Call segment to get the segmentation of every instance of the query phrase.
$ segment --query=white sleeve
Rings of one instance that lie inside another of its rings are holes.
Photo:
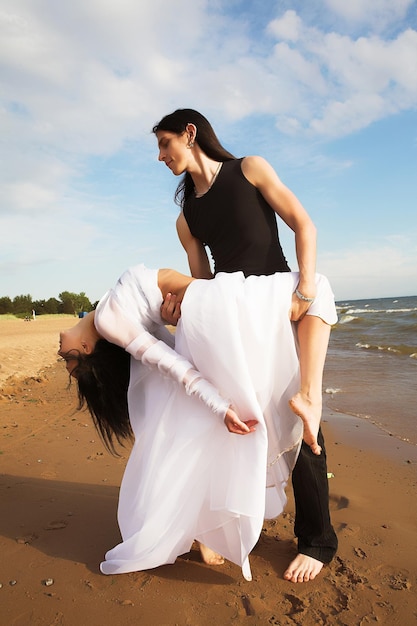
[[[223,398],[214,386],[202,377],[200,373],[195,369],[191,363],[162,341],[158,340],[145,330],[129,344],[126,349],[135,359],[139,360],[148,367],[158,369],[162,375],[169,377],[184,386],[185,390],[188,395],[194,395],[204,402],[214,413],[220,415],[223,419],[227,410],[231,403]]]
[[[113,292],[108,292],[97,308],[95,318],[95,324],[99,333],[107,340],[122,347],[135,358],[150,368],[159,370],[162,375],[169,377],[184,387],[187,394],[196,396],[202,401],[216,414],[224,418],[226,412],[231,403],[223,398],[214,386],[201,376],[191,363],[170,347],[163,341],[159,340],[147,330],[144,326],[119,300]]]

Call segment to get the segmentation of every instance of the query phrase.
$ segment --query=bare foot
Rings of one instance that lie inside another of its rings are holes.
[[[210,565],[220,565],[224,564],[224,559],[222,556],[200,542],[199,545],[200,551],[203,562]]]
[[[298,554],[296,558],[293,560],[284,574],[284,579],[295,583],[298,582],[307,582],[314,579],[320,572],[323,566],[322,562],[317,560],[312,557],[302,554]]]
[[[310,447],[313,453],[317,455],[321,455],[321,448],[317,441],[317,437],[319,429],[321,417],[322,407],[321,402],[313,403],[306,395],[299,391],[289,402],[292,411],[302,419],[304,426],[303,435],[303,439]]]

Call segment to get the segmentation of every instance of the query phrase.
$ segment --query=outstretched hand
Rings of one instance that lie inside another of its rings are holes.
[[[181,315],[181,302],[177,300],[177,296],[174,294],[168,293],[165,298],[162,304],[160,309],[160,313],[161,317],[165,323],[171,325],[176,326]]]
[[[254,419],[245,421],[241,421],[236,413],[230,406],[226,413],[224,420],[226,426],[228,430],[232,433],[241,435],[245,435],[255,431],[258,421]]]

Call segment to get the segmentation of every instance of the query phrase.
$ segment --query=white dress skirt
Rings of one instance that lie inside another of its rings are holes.
[[[118,518],[122,541],[106,553],[100,569],[105,575],[151,569],[174,561],[179,556],[188,552],[195,538],[241,567],[245,579],[251,580],[249,556],[260,535],[264,518],[275,518],[282,512],[286,503],[285,488],[298,454],[302,438],[302,422],[289,408],[288,401],[299,390],[299,366],[293,325],[289,319],[291,298],[298,281],[298,273],[279,273],[272,276],[248,277],[240,273],[220,273],[212,280],[195,280],[188,288],[182,303],[180,320],[175,334],[175,350],[192,363],[205,379],[212,383],[233,406],[242,420],[257,419],[256,432],[241,436],[228,433],[221,416],[217,415],[197,397],[187,395],[182,385],[132,357],[128,397],[130,418],[135,439],[120,488]],[[133,289],[140,284],[156,324],[161,322],[159,313],[162,297],[157,285],[157,272],[138,265],[129,271],[122,287],[130,295],[123,304],[123,290],[119,289],[118,302],[130,309],[130,320],[136,304],[132,300]],[[326,277],[316,275],[317,295],[307,314],[318,316],[330,325],[337,321],[333,295]],[[113,291],[100,302],[98,309],[105,309]],[[100,315],[97,324],[100,332]]]

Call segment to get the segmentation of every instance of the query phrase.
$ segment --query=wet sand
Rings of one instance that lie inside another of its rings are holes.
[[[286,512],[275,521],[266,522],[259,543],[250,557],[254,581],[245,582],[238,567],[229,563],[219,567],[203,565],[195,548],[171,565],[144,572],[106,577],[97,569],[105,552],[119,541],[116,513],[118,490],[129,450],[123,450],[121,458],[113,457],[105,450],[87,414],[76,410],[75,387],[69,388],[64,365],[56,357],[58,331],[78,321],[74,318],[39,318],[34,322],[0,319],[0,483],[2,510],[0,517],[0,623],[9,626],[67,626],[117,624],[141,626],[237,624],[318,626],[322,624],[354,626],[375,623],[406,626],[415,623],[417,615],[417,532],[417,448],[393,439],[368,423],[326,410],[323,425],[327,448],[329,471],[335,475],[330,480],[332,520],[339,536],[339,553],[314,582],[296,584],[283,581],[282,574],[295,553],[293,534],[294,507],[291,488]]]

